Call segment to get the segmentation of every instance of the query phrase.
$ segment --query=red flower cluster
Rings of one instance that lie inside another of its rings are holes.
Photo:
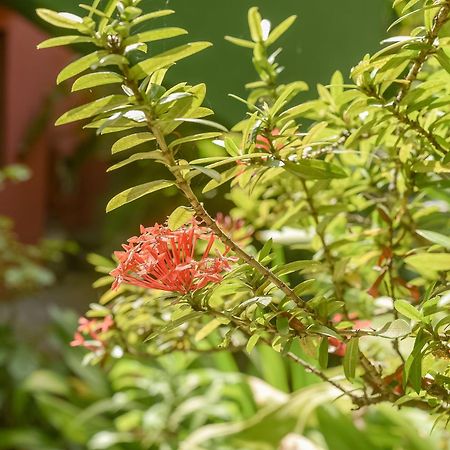
[[[111,316],[107,316],[102,320],[98,320],[94,319],[90,320],[84,317],[80,317],[78,327],[73,340],[70,344],[73,347],[78,346],[82,346],[91,351],[94,351],[106,346],[102,339],[101,335],[110,329],[115,324]],[[86,340],[87,335],[90,339]]]
[[[120,264],[110,273],[115,279],[112,288],[115,289],[123,283],[130,284],[135,286],[185,294],[202,288],[209,283],[219,283],[222,279],[222,272],[230,268],[230,262],[235,261],[235,258],[225,256],[227,250],[221,255],[218,251],[215,257],[210,256],[211,250],[217,238],[208,228],[199,226],[194,220],[191,224],[174,231],[165,226],[155,224],[155,226],[146,228],[141,226],[140,235],[130,238],[127,244],[122,245],[125,251],[114,252]],[[199,260],[195,259],[195,252],[199,241],[206,241],[206,246]]]

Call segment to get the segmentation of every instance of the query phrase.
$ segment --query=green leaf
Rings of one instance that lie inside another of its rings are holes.
[[[163,28],[155,29],[136,34],[131,36],[125,40],[124,45],[128,46],[128,45],[141,42],[143,43],[156,41],[170,38],[186,34],[188,32],[184,29],[176,27],[167,27]]]
[[[138,17],[132,21],[131,26],[135,26],[148,20],[166,16],[175,13],[175,11],[174,10],[166,9],[167,10],[162,10],[156,11],[142,15],[142,16]]]
[[[297,163],[285,162],[286,169],[291,172],[304,179],[323,179],[346,178],[348,175],[342,168],[336,165],[321,160],[303,159]]]
[[[405,381],[410,384],[416,393],[420,392],[422,388],[422,362],[423,356],[421,352],[417,352],[413,351],[411,355],[408,358],[405,363],[404,373]]]
[[[225,36],[225,40],[226,40],[234,44],[242,47],[254,49],[255,45],[252,41],[250,41],[238,38],[231,36]]]
[[[134,154],[128,158],[115,164],[107,169],[107,173],[125,166],[131,163],[138,161],[152,159],[159,160],[163,160],[163,156],[160,150],[138,153]]]
[[[108,52],[104,50],[99,50],[79,58],[65,67],[59,74],[57,78],[57,85],[64,81],[74,76],[75,76],[88,69],[92,66],[99,63],[102,58],[108,55]]]
[[[176,139],[169,144],[169,148],[173,148],[174,147],[182,144],[196,141],[213,139],[218,137],[222,135],[222,133],[215,132],[212,132],[208,133],[201,133]]]
[[[193,173],[195,176],[199,172],[204,174],[216,181],[219,182],[221,181],[221,177],[220,173],[215,170],[206,167],[195,165],[189,164],[190,169],[196,169],[194,170],[198,172],[197,173]]]
[[[406,336],[411,332],[411,328],[409,324],[405,320],[401,319],[397,319],[387,323],[381,328],[375,332],[375,336],[376,335],[387,338],[394,339]]]
[[[269,46],[276,42],[291,26],[295,21],[297,17],[296,15],[291,15],[293,16],[288,17],[272,30],[265,42],[265,46]]]
[[[339,340],[340,341],[342,341],[342,337],[333,330],[323,325],[314,324],[307,328],[308,332],[317,334],[323,336],[335,338]]]
[[[261,337],[261,335],[259,334],[254,334],[250,336],[246,345],[246,352],[250,354],[254,348]]]
[[[257,7],[251,7],[248,12],[248,22],[252,39],[256,42],[260,42],[263,41],[263,34],[261,24],[262,19]]]
[[[98,86],[103,85],[118,83],[122,83],[124,80],[123,76],[119,75],[118,73],[112,72],[97,72],[84,75],[77,79],[73,84],[72,88],[72,92],[78,91],[91,88]]]
[[[277,316],[276,321],[276,328],[280,335],[285,336],[289,334],[290,327],[289,326],[289,320],[287,317],[283,316]]]
[[[155,140],[155,137],[151,133],[147,132],[136,133],[128,136],[123,137],[114,143],[111,150],[113,155],[120,152],[124,151],[150,141]]]
[[[162,180],[158,180],[136,186],[128,189],[122,192],[111,199],[107,205],[106,212],[109,212],[123,205],[131,202],[146,195],[157,191],[174,185],[173,181]]]
[[[406,257],[405,262],[412,267],[420,272],[422,268],[428,271],[430,270],[439,271],[450,271],[450,253],[419,253],[414,255]]]
[[[222,125],[213,121],[201,119],[184,117],[185,118],[178,118],[174,119],[174,121],[178,121],[185,122],[194,123],[207,126],[218,129],[225,132],[228,132],[227,128],[226,128]]]
[[[104,97],[87,104],[80,106],[68,111],[58,118],[55,124],[57,126],[70,123],[77,121],[86,119],[99,114],[110,111],[120,106],[124,106],[128,104],[129,98],[123,95],[109,95],[111,96]]]
[[[92,38],[85,36],[79,36],[72,35],[68,36],[61,36],[48,39],[38,44],[37,48],[42,49],[55,47],[73,44],[94,42]]]
[[[168,219],[168,226],[170,230],[174,231],[178,229],[185,224],[191,220],[195,213],[192,209],[184,206],[180,206],[174,210],[171,214]]]
[[[328,339],[327,337],[323,337],[321,341],[318,350],[318,360],[320,367],[324,370],[328,368],[328,355],[329,357],[328,350],[329,350]]]
[[[359,350],[359,338],[354,337],[346,345],[346,350],[344,356],[343,363],[344,373],[347,379],[351,381],[355,378],[356,368],[359,362],[360,351]]]
[[[404,300],[396,300],[394,304],[395,308],[399,313],[408,318],[415,321],[420,322],[424,320],[423,314],[408,302]]]
[[[450,72],[450,58],[442,48],[439,48],[435,54],[434,54],[442,68],[446,70],[449,74]]]
[[[307,260],[302,260],[298,261],[294,261],[286,264],[284,264],[280,267],[275,269],[274,273],[280,276],[286,275],[291,273],[300,271],[306,268],[308,268],[317,265],[317,261]]]
[[[195,340],[198,342],[204,339],[217,329],[220,325],[225,324],[230,322],[225,319],[213,318],[215,319],[210,320],[207,324],[198,331],[195,336]]]
[[[132,67],[130,71],[130,76],[135,79],[143,78],[158,70],[201,51],[211,46],[212,44],[208,42],[197,42],[193,43],[189,43],[175,48],[143,61]]]
[[[415,230],[417,234],[434,243],[450,249],[450,237],[444,235],[433,231],[418,229],[420,230]]]
[[[58,12],[43,8],[39,8],[35,11],[39,17],[45,21],[50,24],[61,28],[72,29],[78,29],[83,22],[82,18],[73,14],[64,12]]]

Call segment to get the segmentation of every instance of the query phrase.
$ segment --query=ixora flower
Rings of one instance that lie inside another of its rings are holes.
[[[210,256],[213,246],[217,238],[208,228],[200,226],[195,220],[190,224],[182,227],[174,231],[166,226],[155,224],[155,226],[146,228],[141,226],[140,235],[131,238],[123,246],[124,251],[115,252],[119,265],[110,273],[115,279],[112,288],[116,289],[123,283],[148,288],[185,294],[201,289],[209,283],[219,283],[222,279],[222,273],[230,268],[230,263],[237,259],[232,257],[226,257],[227,248],[223,254],[216,250],[216,256]],[[199,249],[201,241],[205,241],[206,245],[200,257],[196,258],[196,253]]]
[[[102,338],[102,334],[108,331],[114,324],[112,317],[108,315],[102,320],[94,319],[90,320],[84,317],[80,317],[79,321],[79,325],[75,333],[73,341],[69,344],[73,347],[82,346],[92,351],[98,350],[100,348],[104,348],[105,344]]]
[[[256,135],[256,139],[255,148],[265,151],[270,152],[273,148],[273,139],[271,138],[275,138],[280,135],[280,130],[277,128],[273,128],[275,129],[271,130],[269,138],[261,134]],[[280,149],[280,145],[277,145],[276,149]]]

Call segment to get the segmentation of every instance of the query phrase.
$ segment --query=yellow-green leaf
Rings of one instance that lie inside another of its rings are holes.
[[[343,362],[344,374],[348,380],[352,380],[355,378],[356,368],[359,362],[359,354],[360,356],[359,347],[359,338],[352,338],[346,345],[346,349]]]
[[[123,137],[114,143],[111,150],[113,155],[119,152],[124,151],[149,141],[155,140],[155,137],[151,133],[147,132],[136,133],[128,136]]]
[[[226,40],[234,44],[242,47],[249,48],[253,49],[255,47],[255,43],[254,42],[238,38],[231,36],[225,36],[225,40]]]
[[[128,104],[128,97],[123,95],[110,95],[73,109],[66,112],[56,121],[55,125],[61,125],[81,120],[86,119],[101,113],[110,111],[120,106],[124,106]]]
[[[248,22],[252,39],[256,42],[260,42],[263,40],[263,36],[261,24],[262,19],[257,7],[251,7],[248,12]]]
[[[137,79],[143,78],[146,76],[177,61],[190,56],[211,46],[212,44],[208,42],[196,42],[194,43],[190,43],[183,45],[162,53],[154,57],[145,60],[135,65],[130,71],[130,77]]]
[[[167,27],[163,28],[155,29],[136,34],[131,36],[125,40],[124,45],[128,45],[141,42],[143,43],[156,41],[170,38],[186,34],[188,32],[184,29],[176,27]]]
[[[122,192],[111,199],[107,205],[106,212],[109,212],[123,205],[131,202],[146,195],[157,191],[174,185],[173,181],[162,180],[158,180],[136,186],[128,189]]]
[[[340,167],[322,160],[302,159],[298,163],[286,162],[285,165],[286,169],[291,172],[304,179],[322,179],[345,178],[348,176],[344,170]]]
[[[73,84],[72,88],[72,92],[92,88],[97,86],[118,83],[123,83],[123,77],[117,73],[113,72],[96,72],[94,73],[86,74],[77,79]]]
[[[115,164],[107,169],[107,173],[108,172],[118,169],[127,165],[134,162],[143,160],[154,159],[161,161],[163,158],[161,151],[157,150],[155,151],[146,152],[138,153],[134,154],[128,158]]]
[[[102,58],[109,54],[104,50],[99,50],[79,58],[65,67],[59,74],[57,78],[57,85],[64,81],[83,72],[88,69],[95,64],[98,64]]]
[[[169,144],[169,148],[172,148],[178,145],[191,142],[202,140],[214,139],[222,135],[222,133],[216,132],[212,132],[210,133],[201,133],[176,139]]]
[[[174,231],[178,229],[192,219],[194,215],[194,211],[190,208],[181,206],[174,210],[168,219],[168,226],[170,230]]]
[[[142,16],[138,17],[132,21],[131,26],[135,26],[148,20],[149,20],[169,15],[170,15],[176,12],[174,10],[166,9],[167,10],[162,10],[156,11],[142,15]]]
[[[78,29],[83,22],[82,18],[73,14],[64,12],[58,12],[43,8],[39,8],[35,11],[39,17],[45,21],[50,24],[61,28],[74,29]]]
[[[266,46],[272,45],[274,43],[289,29],[296,19],[297,17],[296,15],[292,15],[286,19],[273,29],[266,40],[265,43]]]
[[[61,36],[48,39],[40,43],[37,47],[38,49],[42,49],[55,47],[73,44],[93,42],[92,38],[85,36],[81,36],[69,35],[67,36]]]
[[[422,269],[438,271],[450,271],[450,253],[419,253],[405,258],[406,263],[419,271]]]

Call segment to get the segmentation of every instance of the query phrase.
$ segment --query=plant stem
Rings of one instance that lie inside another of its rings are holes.
[[[210,215],[199,200],[193,191],[190,185],[184,177],[179,166],[167,144],[164,136],[157,126],[151,126],[151,130],[166,160],[167,164],[175,179],[178,187],[187,199],[196,213],[204,222],[219,238],[228,247],[240,258],[250,266],[257,270],[258,272],[269,280],[287,296],[293,300],[300,307],[309,311],[305,301],[298,296],[288,285],[279,278],[269,269],[262,264],[244,250],[225,233],[220,228],[216,222]]]

